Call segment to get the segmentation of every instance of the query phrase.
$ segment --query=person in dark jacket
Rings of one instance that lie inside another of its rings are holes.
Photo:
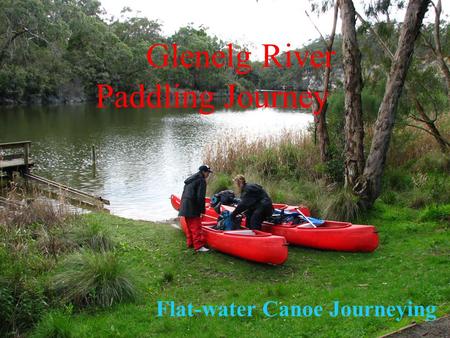
[[[260,185],[247,183],[243,175],[239,175],[235,177],[234,181],[240,192],[240,201],[232,214],[232,220],[238,215],[245,211],[247,228],[261,230],[262,222],[270,217],[273,211],[271,199],[267,193]]]
[[[201,221],[201,216],[205,211],[206,179],[212,171],[207,165],[201,165],[197,173],[191,176],[184,181],[185,184],[181,198],[181,203],[178,216],[185,216],[187,226],[186,233],[188,247],[193,247],[198,252],[206,252],[210,250],[205,247],[205,242],[203,237]]]

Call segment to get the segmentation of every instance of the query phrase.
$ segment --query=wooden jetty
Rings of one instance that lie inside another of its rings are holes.
[[[18,176],[24,180],[27,186],[31,186],[48,193],[55,197],[62,197],[74,204],[99,209],[103,209],[105,204],[109,206],[110,202],[102,197],[96,196],[68,186],[31,173],[34,162],[30,156],[31,144],[30,140],[21,142],[0,143],[0,177],[2,180],[5,176],[7,181],[11,180],[15,180]],[[5,203],[5,199],[3,197],[0,202]]]
[[[29,172],[34,163],[30,158],[31,141],[25,141],[23,142],[0,143],[0,172],[3,172],[4,177],[5,175],[12,176],[13,172],[25,173]],[[4,154],[2,152],[10,152]]]

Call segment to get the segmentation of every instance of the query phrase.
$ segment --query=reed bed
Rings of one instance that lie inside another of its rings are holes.
[[[253,140],[249,139],[244,135],[234,134],[227,132],[218,137],[216,142],[206,145],[203,152],[203,158],[204,162],[209,164],[215,171],[224,174],[233,174],[238,172],[251,174],[252,173],[257,173],[263,177],[284,177],[289,176],[298,178],[302,177],[319,178],[315,170],[320,161],[317,150],[310,136],[304,132],[298,132],[287,130],[276,136],[267,136]]]

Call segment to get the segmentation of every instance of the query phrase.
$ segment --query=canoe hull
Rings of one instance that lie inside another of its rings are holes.
[[[282,264],[288,259],[288,245],[284,237],[271,234],[259,231],[254,231],[255,235],[252,236],[233,233],[233,231],[224,231],[211,229],[211,225],[218,222],[211,217],[205,216],[202,221],[203,227],[203,234],[209,247],[220,252],[254,262],[278,265]],[[180,223],[184,232],[186,232],[186,222],[185,217],[180,217]]]
[[[295,211],[297,207],[305,216],[311,216],[310,211],[307,207],[303,206],[303,205],[298,207],[294,206],[290,206],[285,204],[275,203],[273,203],[273,207],[276,208],[282,208],[288,211]],[[219,217],[218,213],[210,206],[210,198],[206,196],[205,201],[205,214],[212,217],[217,218]],[[181,201],[180,197],[177,196],[172,194],[170,197],[171,203],[174,209],[178,211],[180,208]],[[222,206],[222,210],[224,207],[225,209],[229,206]],[[230,207],[228,208],[233,208],[234,207]]]
[[[263,223],[262,231],[271,233],[271,234],[284,237],[289,244],[324,250],[355,252],[372,252],[379,246],[379,239],[376,227],[371,225],[356,225],[348,222],[326,221],[324,225],[316,228],[304,228],[300,226],[282,224],[280,225],[274,225],[268,222]],[[206,214],[210,220],[215,220],[218,216],[214,209],[209,207],[209,200],[206,200]],[[179,209],[180,201],[179,197],[172,195],[171,200],[173,207],[177,210]],[[274,204],[274,207],[284,208],[288,211],[296,207]],[[306,216],[310,216],[309,210],[305,207],[300,209]],[[230,211],[234,208],[230,206],[221,207]]]
[[[205,198],[205,214],[212,217],[216,218],[220,217],[219,216],[215,210],[213,209],[215,208],[210,207],[210,198],[206,197],[208,198]],[[181,199],[177,196],[172,194],[170,198],[173,208],[178,211],[180,209]]]
[[[326,221],[325,224],[317,228],[303,228],[299,226],[272,225],[264,222],[262,230],[277,235],[285,237],[288,243],[300,246],[309,247],[324,250],[356,252],[372,252],[378,247],[379,239],[377,231],[375,227],[370,225],[357,225],[344,222],[330,221]]]

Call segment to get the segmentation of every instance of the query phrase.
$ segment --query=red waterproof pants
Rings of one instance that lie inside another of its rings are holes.
[[[188,248],[193,246],[195,250],[199,249],[205,245],[202,228],[201,222],[201,218],[199,217],[185,217],[187,227],[186,230],[187,244]]]

